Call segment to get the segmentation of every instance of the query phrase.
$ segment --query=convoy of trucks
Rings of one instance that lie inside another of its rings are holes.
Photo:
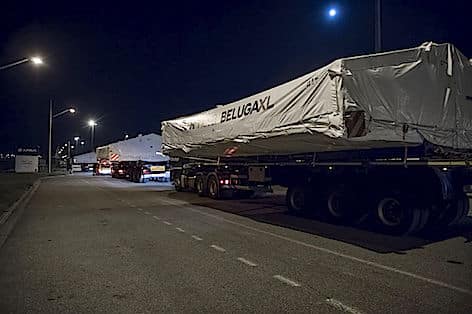
[[[457,48],[450,44],[427,43],[415,48],[336,60],[326,66],[283,84],[249,97],[197,114],[162,122],[163,153],[171,157],[171,177],[177,190],[187,190],[216,199],[250,195],[256,191],[270,191],[273,184],[287,187],[286,201],[288,209],[295,213],[307,213],[327,221],[346,224],[368,224],[386,233],[400,235],[418,232],[426,228],[445,228],[460,222],[469,212],[469,201],[463,187],[472,183],[470,160],[472,149],[472,64]]]
[[[133,182],[160,181],[169,181],[170,177],[169,168],[169,158],[161,153],[161,138],[158,134],[150,133],[152,134],[143,135],[109,144],[96,149],[97,163],[98,169],[97,174],[103,174],[99,172],[101,168],[109,168],[108,174],[115,178],[125,178]]]

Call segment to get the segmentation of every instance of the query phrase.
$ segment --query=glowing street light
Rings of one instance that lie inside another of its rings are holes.
[[[1,66],[0,65],[0,70],[3,70],[14,66],[19,65],[23,63],[30,62],[34,64],[32,65],[38,66],[44,64],[43,59],[38,56],[33,56],[35,57],[28,58],[24,58],[20,60],[14,62]]]
[[[49,135],[48,156],[48,173],[51,173],[52,153],[52,132],[53,118],[55,118],[63,115],[67,113],[75,114],[76,110],[76,109],[72,107],[66,109],[55,114],[53,114],[53,104],[52,100],[50,100],[49,113]]]
[[[91,128],[91,148],[93,151],[94,147],[94,140],[95,126],[97,126],[97,124],[95,120],[91,119],[88,122],[88,124]]]
[[[337,10],[334,8],[330,8],[328,12],[328,15],[331,17],[335,17],[337,14]]]
[[[41,58],[37,56],[33,57],[29,59],[34,65],[42,65],[44,63],[42,59],[43,58]]]

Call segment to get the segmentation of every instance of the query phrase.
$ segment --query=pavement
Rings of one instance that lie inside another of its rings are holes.
[[[472,225],[470,221],[451,232],[420,237],[395,238],[342,226],[329,225],[306,218],[290,216],[285,211],[282,194],[251,199],[216,201],[199,197],[191,193],[176,192],[166,183],[137,184],[108,177],[76,175],[53,178],[43,181],[25,209],[21,218],[0,250],[0,313],[102,313],[159,312],[174,313],[199,312],[400,313],[472,313]]]
[[[27,189],[33,185],[33,183],[41,176],[38,174],[30,174],[4,173],[0,173],[0,211],[6,210],[9,206],[13,204]]]

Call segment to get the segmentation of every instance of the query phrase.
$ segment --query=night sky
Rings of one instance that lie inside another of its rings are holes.
[[[48,5],[48,1],[10,1],[2,4],[0,26],[0,66],[39,53],[47,64],[39,68],[24,64],[0,72],[0,152],[12,151],[19,147],[40,146],[43,154],[47,152],[48,116],[48,99],[53,99],[56,112],[70,105],[75,105],[79,112],[74,116],[66,115],[54,120],[54,145],[60,145],[77,134],[89,141],[90,129],[85,122],[91,117],[98,121],[95,143],[100,145],[140,133],[160,132],[160,121],[212,108],[216,104],[227,103],[290,80],[340,57],[374,52],[374,0],[330,1],[274,1],[183,1],[149,2],[127,1],[121,4],[117,1],[106,4],[64,1]],[[467,57],[472,57],[472,1],[415,1],[383,0],[383,50],[407,48],[429,41],[454,43]],[[332,5],[337,6],[338,14],[335,19],[328,19],[327,10]]]

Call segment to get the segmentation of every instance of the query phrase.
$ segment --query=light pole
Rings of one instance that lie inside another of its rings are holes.
[[[382,24],[381,17],[382,19],[382,0],[375,0],[374,17],[374,49],[376,53],[380,52],[382,48],[382,32],[381,28]],[[338,12],[338,8],[334,7],[328,7],[326,11],[327,19],[332,20],[338,19],[338,15],[342,14],[342,12]]]
[[[91,149],[93,152],[94,148],[94,132],[95,126],[98,124],[95,122],[96,121],[92,119],[88,121],[88,124],[91,128]]]
[[[78,143],[80,139],[80,137],[78,136],[76,136],[73,138],[75,142],[75,147],[78,148]]]
[[[376,0],[375,15],[375,52],[380,52],[382,48],[381,28],[381,0]]]
[[[32,63],[37,66],[43,64],[43,60],[39,57],[35,56],[36,57],[26,58],[4,65],[2,66],[0,66],[0,70],[2,70],[18,65],[23,64],[21,63],[32,62]]]
[[[53,102],[54,101],[50,100],[49,113],[49,134],[48,155],[48,173],[51,173],[52,150],[52,130],[53,118],[55,118],[67,113],[74,113],[77,111],[73,108],[69,108],[59,112],[55,114],[53,114]]]

